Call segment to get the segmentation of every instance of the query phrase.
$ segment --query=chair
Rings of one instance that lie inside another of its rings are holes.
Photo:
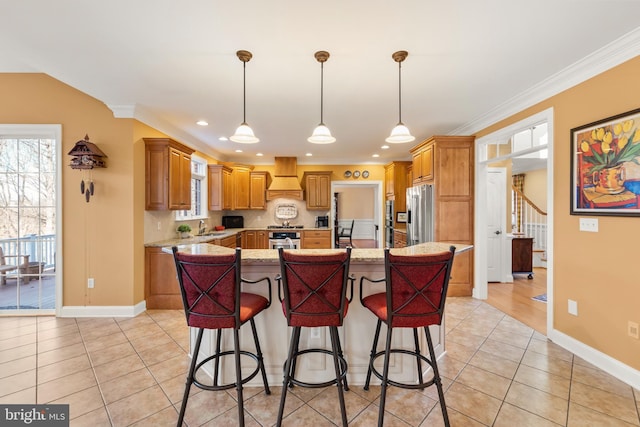
[[[437,389],[445,425],[450,426],[442,386],[429,328],[430,325],[440,325],[442,321],[451,268],[456,247],[451,246],[448,252],[425,255],[392,255],[387,247],[385,251],[385,277],[380,279],[371,279],[363,276],[360,281],[360,296],[361,304],[372,312],[377,318],[377,322],[364,389],[368,390],[372,373],[381,380],[381,392],[379,408],[378,427],[383,425],[385,403],[387,387],[391,385],[403,388],[422,389],[435,384]],[[389,379],[389,361],[391,353],[411,355],[416,358],[418,373],[417,383],[410,384],[397,382]],[[394,328],[413,328],[415,350],[397,349],[391,348],[392,335]],[[363,297],[363,284],[365,280],[372,283],[385,282],[387,291]],[[421,354],[418,339],[418,328],[424,328],[429,352],[429,358]],[[376,351],[382,322],[386,323],[387,331],[385,346],[383,351]],[[422,361],[426,362],[433,370],[433,378],[425,382],[423,378]],[[374,366],[375,359],[384,355],[382,375]]]
[[[235,254],[223,255],[197,255],[178,252],[177,247],[172,247],[187,321],[190,327],[199,328],[186,381],[184,395],[177,425],[182,426],[191,385],[194,384],[201,389],[215,391],[236,388],[238,405],[239,425],[244,427],[244,417],[242,385],[251,380],[260,370],[266,394],[270,394],[261,350],[255,326],[254,317],[271,305],[271,281],[268,277],[254,281],[241,278],[241,250],[237,247]],[[236,382],[229,384],[218,384],[218,367],[222,358],[234,354],[235,360]],[[217,330],[216,352],[198,363],[197,361],[204,329]],[[256,354],[241,350],[239,346],[239,328],[249,320],[256,348]],[[267,281],[269,291],[268,299],[260,295],[241,292],[241,283],[258,283]],[[212,384],[203,384],[196,376],[197,370],[213,360],[214,371]],[[234,337],[234,351],[220,351],[222,329],[233,329]],[[249,356],[257,362],[257,367],[251,374],[243,379],[240,364],[240,355]]]
[[[349,239],[349,244],[347,245],[353,247],[352,237],[355,220],[352,220],[351,225],[349,228],[344,227],[340,229],[339,229],[337,241],[339,247],[341,247],[341,239]]]
[[[353,283],[356,279],[349,275],[351,248],[325,255],[306,255],[279,249],[281,272],[276,278],[278,282],[278,293],[288,325],[293,328],[288,355],[285,364],[283,386],[277,421],[277,426],[281,426],[288,387],[298,386],[316,388],[337,384],[343,426],[347,426],[347,421],[344,397],[344,390],[348,390],[346,375],[347,371],[347,364],[344,358],[338,334],[338,326],[342,326],[349,304],[353,296]],[[296,363],[298,357],[309,353],[319,353],[332,355],[335,372],[335,379],[319,383],[304,382],[296,379]],[[298,349],[302,327],[329,327],[331,343],[331,350],[318,348]],[[351,291],[349,299],[347,294],[348,281],[351,283]]]
[[[29,265],[29,255],[4,255],[3,249],[0,245],[0,285],[6,285],[6,273]],[[23,258],[23,263],[18,265],[7,264],[6,259],[8,258],[17,258],[15,259]]]

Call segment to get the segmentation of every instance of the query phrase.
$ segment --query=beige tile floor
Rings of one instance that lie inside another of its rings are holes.
[[[0,317],[0,403],[70,403],[71,426],[172,426],[176,423],[188,361],[188,335],[183,314],[179,311],[149,311],[131,319],[98,318]],[[468,298],[449,298],[446,309],[447,353],[439,363],[446,391],[445,395],[452,426],[640,426],[640,392],[547,340],[544,336],[485,303]],[[387,397],[385,426],[442,426],[441,414],[434,387],[423,391],[406,390],[391,387]],[[332,426],[340,423],[335,389],[296,389],[288,396],[284,426]],[[235,392],[205,392],[196,388],[189,401],[186,422],[189,426],[237,426]],[[245,388],[247,426],[272,426],[276,419],[280,388],[272,383],[272,395],[266,396],[260,388]],[[354,385],[346,395],[349,425],[370,426],[376,424],[379,386],[367,392]]]

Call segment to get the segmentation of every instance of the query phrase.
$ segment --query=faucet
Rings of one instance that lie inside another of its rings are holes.
[[[291,238],[287,237],[286,236],[285,240],[290,249],[295,249],[294,244]]]
[[[206,226],[205,225],[204,220],[201,219],[199,222],[199,229],[198,233],[199,235],[203,235],[204,234],[206,230]]]

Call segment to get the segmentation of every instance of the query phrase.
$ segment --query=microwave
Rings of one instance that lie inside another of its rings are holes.
[[[222,216],[222,224],[226,229],[233,228],[244,228],[244,220],[243,216]]]

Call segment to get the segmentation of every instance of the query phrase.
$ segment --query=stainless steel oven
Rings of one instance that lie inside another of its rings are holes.
[[[277,249],[281,247],[284,249],[300,249],[300,232],[294,231],[270,231],[269,234],[269,249]]]

